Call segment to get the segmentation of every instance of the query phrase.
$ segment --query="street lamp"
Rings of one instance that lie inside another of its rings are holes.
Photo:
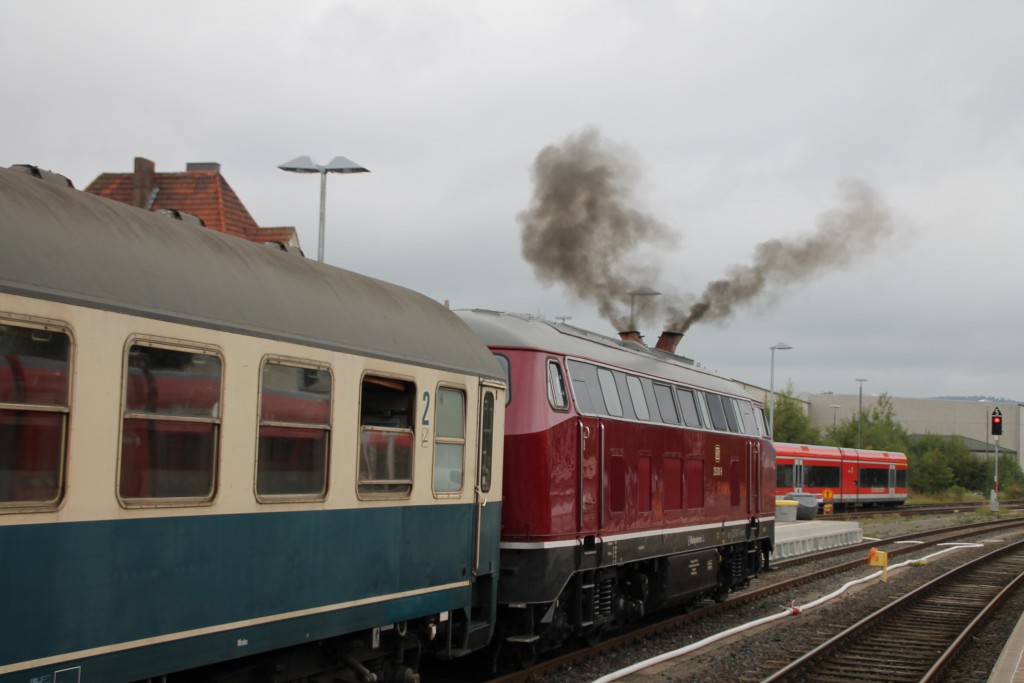
[[[302,156],[277,166],[282,170],[299,173],[319,173],[321,178],[319,224],[318,254],[317,261],[324,262],[325,205],[326,179],[326,173],[356,173],[369,172],[369,170],[342,156],[336,156],[327,164],[322,166],[313,163],[309,156]]]
[[[833,408],[833,436],[835,432],[837,427],[837,410],[841,408],[842,406],[838,404],[831,404],[827,407]]]
[[[863,413],[862,405],[863,395],[863,383],[867,381],[867,379],[855,379],[859,384],[858,416],[857,448],[860,449],[861,445],[861,437]]]
[[[774,358],[776,350],[791,350],[793,347],[783,342],[780,342],[770,347],[771,353],[770,380],[770,437],[774,440],[774,421],[775,403],[774,380]]]
[[[636,298],[639,296],[656,296],[662,294],[646,286],[641,286],[636,290],[629,293],[631,305],[630,322],[630,332],[637,332],[636,319]]]

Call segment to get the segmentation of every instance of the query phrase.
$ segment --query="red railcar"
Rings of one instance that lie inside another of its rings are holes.
[[[907,459],[904,453],[782,443],[776,443],[777,473],[777,496],[781,497],[788,493],[807,493],[815,495],[820,504],[828,500],[841,507],[863,506],[896,506],[904,503],[907,498]]]
[[[530,317],[469,310],[459,315],[481,336],[505,367],[509,383],[506,423],[499,601],[505,611],[503,643],[519,646],[525,654],[557,645],[569,635],[593,636],[603,628],[664,606],[709,597],[721,599],[731,590],[746,585],[767,563],[774,531],[775,458],[761,409],[737,383],[700,369],[674,354]]]

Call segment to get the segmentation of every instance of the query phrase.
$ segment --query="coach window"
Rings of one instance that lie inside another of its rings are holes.
[[[547,383],[549,402],[552,407],[557,410],[565,410],[568,406],[568,401],[565,384],[561,367],[557,360],[550,358],[547,362]]]
[[[677,388],[677,397],[682,413],[684,423],[688,426],[693,427],[702,427],[693,392],[689,389]]]
[[[263,367],[261,378],[260,413],[256,475],[256,494],[261,499],[283,497],[291,499],[297,496],[321,499],[326,495],[326,479],[330,425],[332,378],[329,370],[268,360]]]
[[[54,505],[61,498],[63,483],[63,466],[69,415],[70,337],[64,332],[45,326],[34,327],[0,323],[0,508]]]
[[[435,447],[433,480],[435,493],[457,493],[463,489],[464,454],[465,448],[465,393],[457,389],[441,387],[437,393],[435,416]]]
[[[361,390],[360,425],[360,446],[358,472],[358,494],[369,497],[401,497],[410,495],[412,487],[414,433],[412,420],[416,403],[415,385],[411,382],[389,377],[368,375],[363,378]]]
[[[721,431],[729,431],[729,427],[722,401],[723,397],[717,394],[710,393],[706,393],[705,397],[706,399],[714,429]]]
[[[673,397],[671,387],[662,384],[654,383],[654,391],[656,396],[660,414],[663,422],[670,424],[680,424],[679,417]]]
[[[214,494],[220,420],[222,360],[212,353],[151,345],[147,342],[137,342],[129,346],[125,384],[119,487],[120,498],[127,501],[154,500],[190,502],[211,500]]]

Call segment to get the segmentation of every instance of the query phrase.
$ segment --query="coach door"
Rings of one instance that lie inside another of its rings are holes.
[[[480,394],[476,479],[474,486],[474,505],[473,576],[492,573],[498,565],[498,552],[500,528],[500,510],[497,505],[488,508],[497,468],[500,464],[500,455],[502,448],[501,415],[498,409],[501,393],[497,387],[482,382]]]
[[[802,492],[804,483],[804,467],[803,460],[799,458],[794,459],[793,484],[794,492]]]

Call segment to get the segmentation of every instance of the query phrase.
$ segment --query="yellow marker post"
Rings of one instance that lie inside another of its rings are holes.
[[[875,548],[871,548],[868,554],[868,564],[871,566],[879,566],[883,567],[883,574],[882,578],[883,582],[888,582],[888,577],[887,573],[888,565],[888,556],[887,552],[879,551]]]

